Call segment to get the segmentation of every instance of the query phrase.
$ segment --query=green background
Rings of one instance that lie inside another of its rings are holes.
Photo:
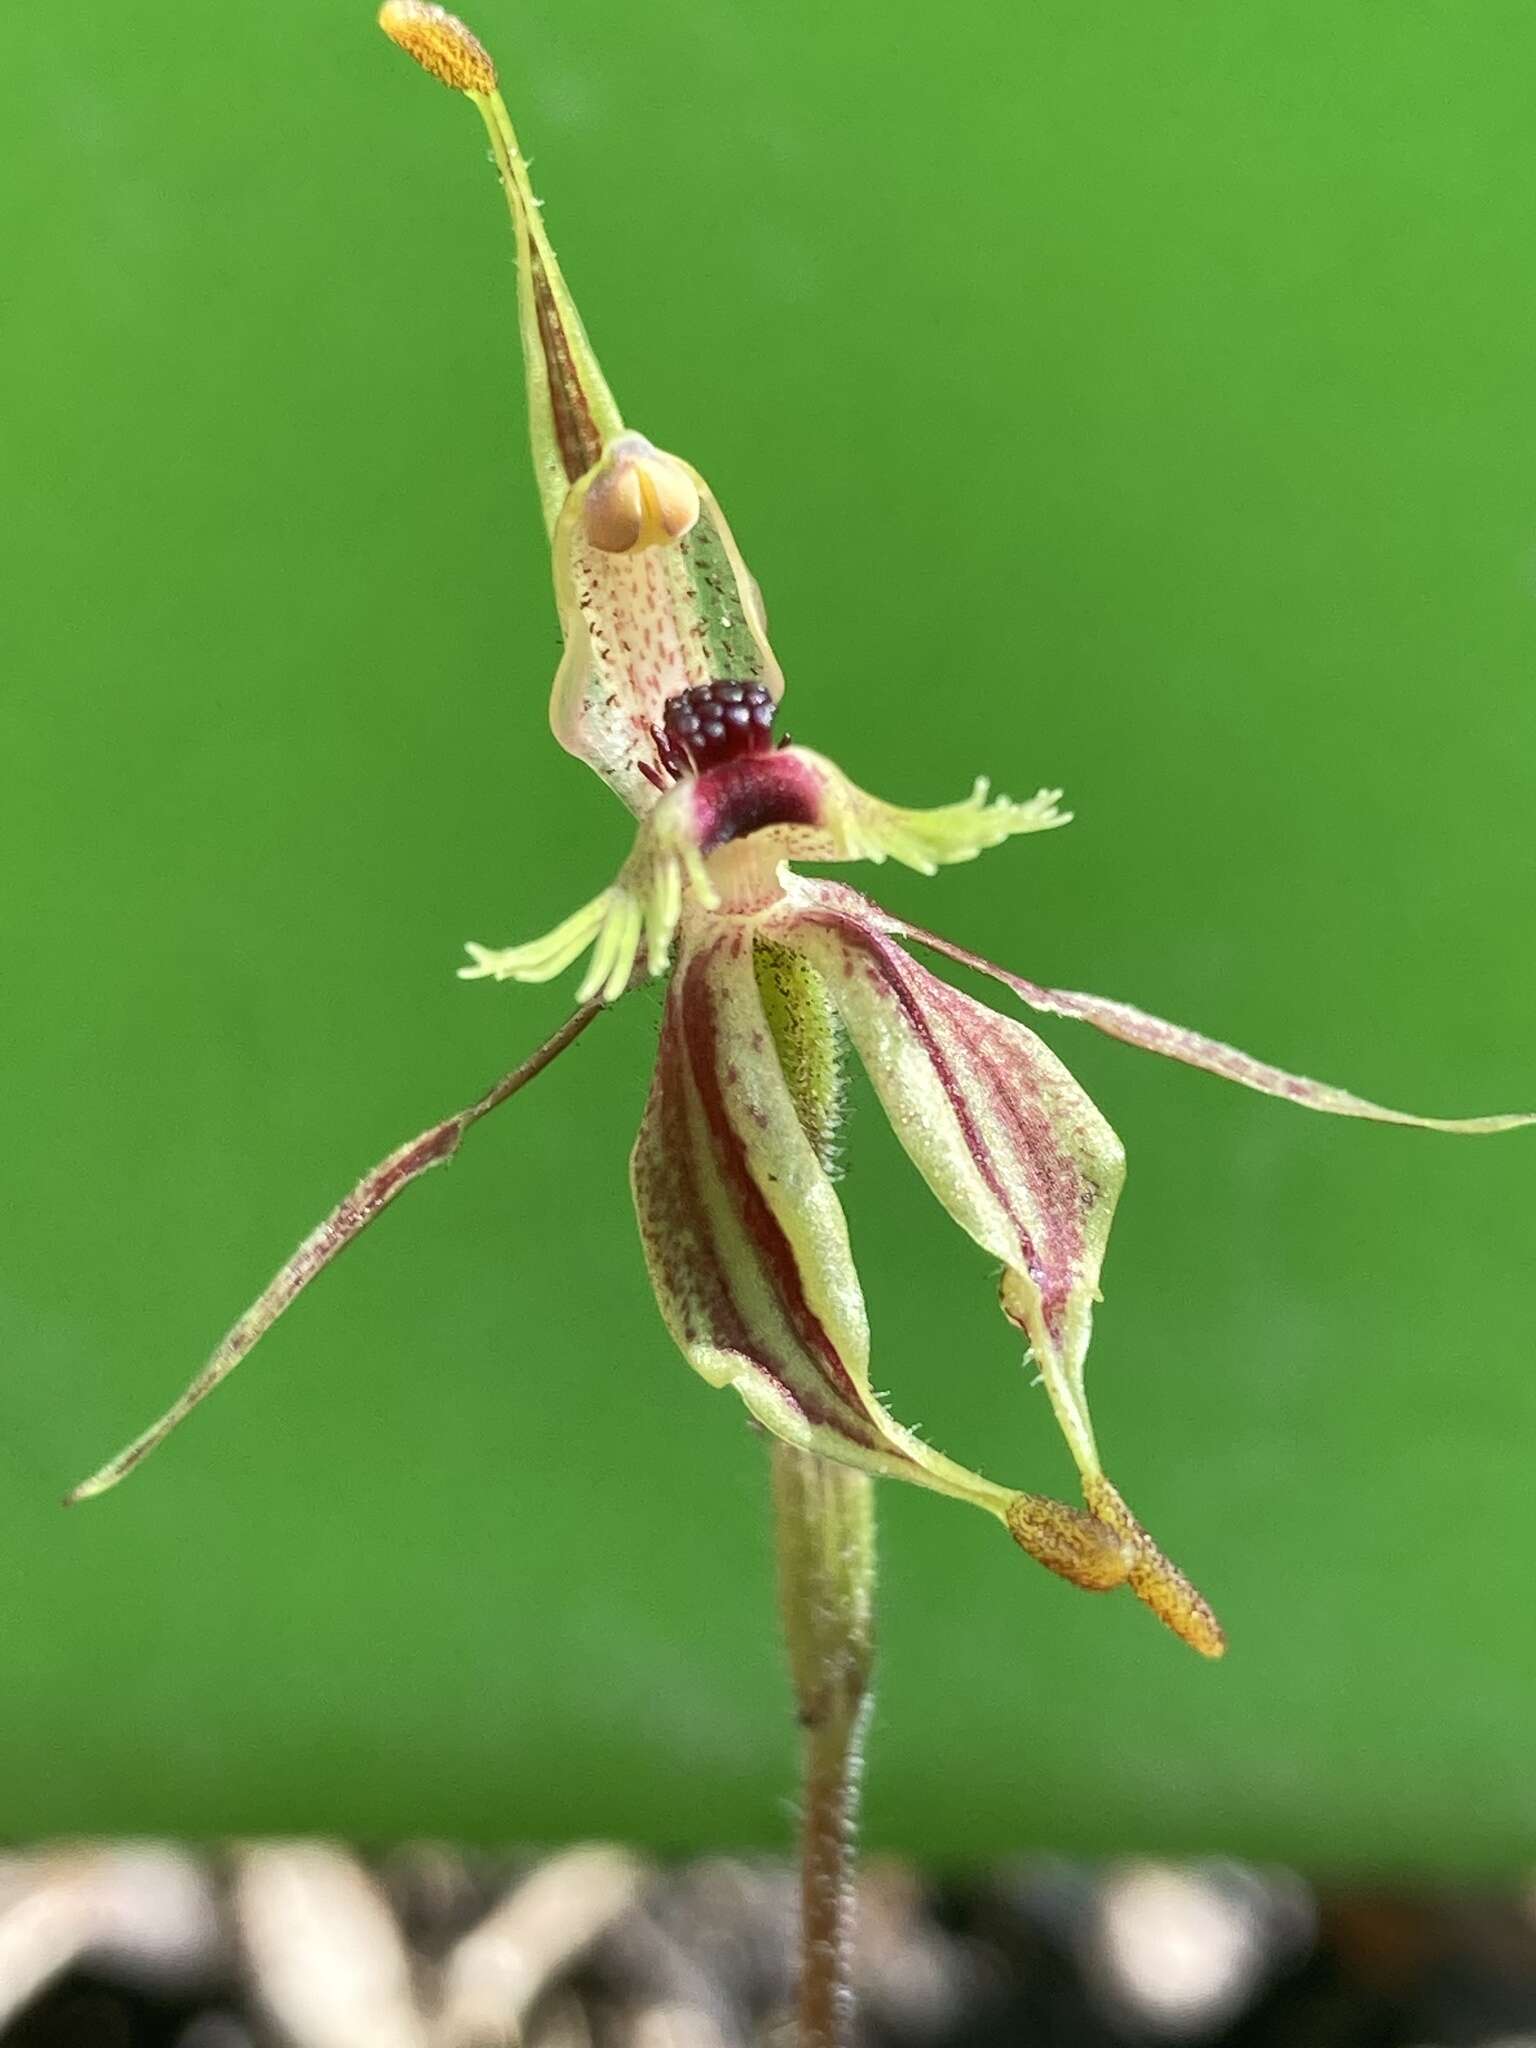
[[[56,1496],[158,1410],[289,1247],[373,1157],[473,1094],[556,1024],[571,992],[459,985],[459,945],[536,934],[606,881],[628,843],[621,810],[543,727],[557,641],[525,448],[508,231],[474,116],[391,51],[362,4],[60,3],[10,20],[0,81],[5,588],[0,610],[4,1238],[0,1245],[0,1832],[150,1828],[780,1842],[793,1753],[773,1626],[762,1447],[671,1351],[647,1293],[624,1177],[659,1012],[636,996],[359,1246],[211,1407],[119,1495],[65,1517]],[[569,275],[628,417],[708,474],[767,593],[794,732],[894,799],[1063,782],[1079,822],[931,882],[885,871],[883,900],[1033,975],[1123,996],[1389,1102],[1445,1113],[1531,1107],[1536,656],[1536,24],[1527,5],[960,0],[949,8],[481,3],[474,23],[495,51]],[[1147,1845],[1386,1866],[1512,1866],[1536,1840],[1531,1137],[1462,1141],[1309,1117],[1059,1024],[1048,1033],[1123,1134],[1132,1160],[1090,1378],[1109,1470],[1229,1625],[1226,1664],[1203,1666],[1126,1597],[1090,1601],[1034,1569],[984,1516],[884,1487],[883,1679],[869,1791],[869,1837],[939,1853]],[[877,1384],[943,1448],[1019,1484],[1067,1490],[1068,1462],[976,1252],[943,1221],[858,1090],[845,1189],[875,1324]]]

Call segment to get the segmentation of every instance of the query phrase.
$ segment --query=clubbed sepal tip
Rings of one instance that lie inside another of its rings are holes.
[[[490,55],[462,21],[432,0],[386,0],[378,15],[379,25],[395,44],[427,71],[453,90],[486,96],[497,88],[497,73]]]
[[[1222,1657],[1227,1643],[1221,1625],[1203,1596],[1158,1548],[1108,1481],[1096,1473],[1083,1481],[1087,1510],[1077,1510],[1035,1495],[1019,1494],[1008,1505],[1005,1520],[1014,1540],[1041,1564],[1086,1591],[1108,1591],[1125,1584],[1178,1637],[1206,1658]]]

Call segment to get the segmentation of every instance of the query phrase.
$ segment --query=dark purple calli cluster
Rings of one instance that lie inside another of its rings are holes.
[[[772,747],[776,702],[765,684],[750,681],[718,680],[687,689],[666,701],[660,726],[654,729],[658,763],[668,776],[676,782],[749,755],[768,751]],[[642,770],[659,790],[667,786],[661,775],[642,762]]]

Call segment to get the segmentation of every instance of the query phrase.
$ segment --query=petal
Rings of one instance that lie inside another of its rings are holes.
[[[1125,1167],[1120,1142],[1085,1093],[1035,1034],[946,985],[907,956],[882,927],[883,915],[847,889],[798,882],[773,934],[804,956],[822,976],[905,1150],[951,1217],[1004,1267],[1001,1294],[1004,1311],[1022,1330],[1081,1474],[1091,1515],[1120,1534],[1133,1557],[1128,1582],[1161,1617],[1204,1654],[1220,1654],[1222,1635],[1207,1605],[1144,1533],[1103,1476],[1084,1391],[1084,1370],[1100,1268]]]
[[[640,824],[630,855],[613,883],[547,933],[534,940],[500,950],[468,941],[471,964],[458,969],[459,978],[536,983],[553,979],[590,949],[591,956],[577,993],[581,1003],[597,995],[610,1004],[628,989],[643,951],[645,971],[653,976],[665,970],[681,913],[685,878],[706,905],[715,899],[700,849],[691,835],[691,812],[685,789],[672,790]]]
[[[632,1185],[648,1269],[666,1325],[686,1358],[712,1385],[734,1386],[755,1418],[777,1436],[834,1460],[928,1487],[991,1511],[1041,1561],[1078,1584],[1098,1590],[1124,1581],[1135,1560],[1132,1548],[1110,1524],[1057,1503],[1011,1492],[946,1459],[892,1419],[872,1393],[868,1370],[868,1326],[842,1212],[830,1181],[800,1123],[773,1041],[757,979],[750,926],[694,915],[668,996],[656,1072],[631,1164]]]
[[[1250,1088],[1320,1112],[1455,1134],[1493,1134],[1536,1123],[1536,1113],[1512,1113],[1452,1119],[1423,1116],[1384,1107],[1332,1086],[1281,1070],[1222,1042],[1165,1021],[1113,999],[1043,987],[924,930],[885,917],[884,929],[930,947],[1003,983],[1037,1011],[1083,1021],[1124,1042],[1189,1064]]]
[[[472,963],[456,970],[460,979],[492,979],[537,983],[554,979],[590,948],[606,939],[614,909],[616,889],[611,886],[541,937],[514,947],[492,949],[473,941],[466,944]]]

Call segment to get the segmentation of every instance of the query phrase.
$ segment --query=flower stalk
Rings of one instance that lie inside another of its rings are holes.
[[[777,1441],[772,1444],[772,1478],[781,1610],[801,1741],[800,1947],[797,2010],[799,2048],[846,2048],[852,2014],[850,1967],[855,1905],[854,1866],[864,1736],[872,1703],[875,1566],[874,1482],[869,1475]]]
[[[800,1928],[797,2003],[799,2048],[845,2048],[854,2012],[850,1970],[855,1907],[854,1871],[864,1736],[872,1704],[876,1562],[874,1487],[870,1474],[776,1439],[772,1445],[772,1488],[781,1616],[800,1737]],[[843,1101],[840,1030],[830,992],[802,956],[764,941],[755,947],[753,965],[766,1023],[801,1128],[824,1171],[833,1172]]]

